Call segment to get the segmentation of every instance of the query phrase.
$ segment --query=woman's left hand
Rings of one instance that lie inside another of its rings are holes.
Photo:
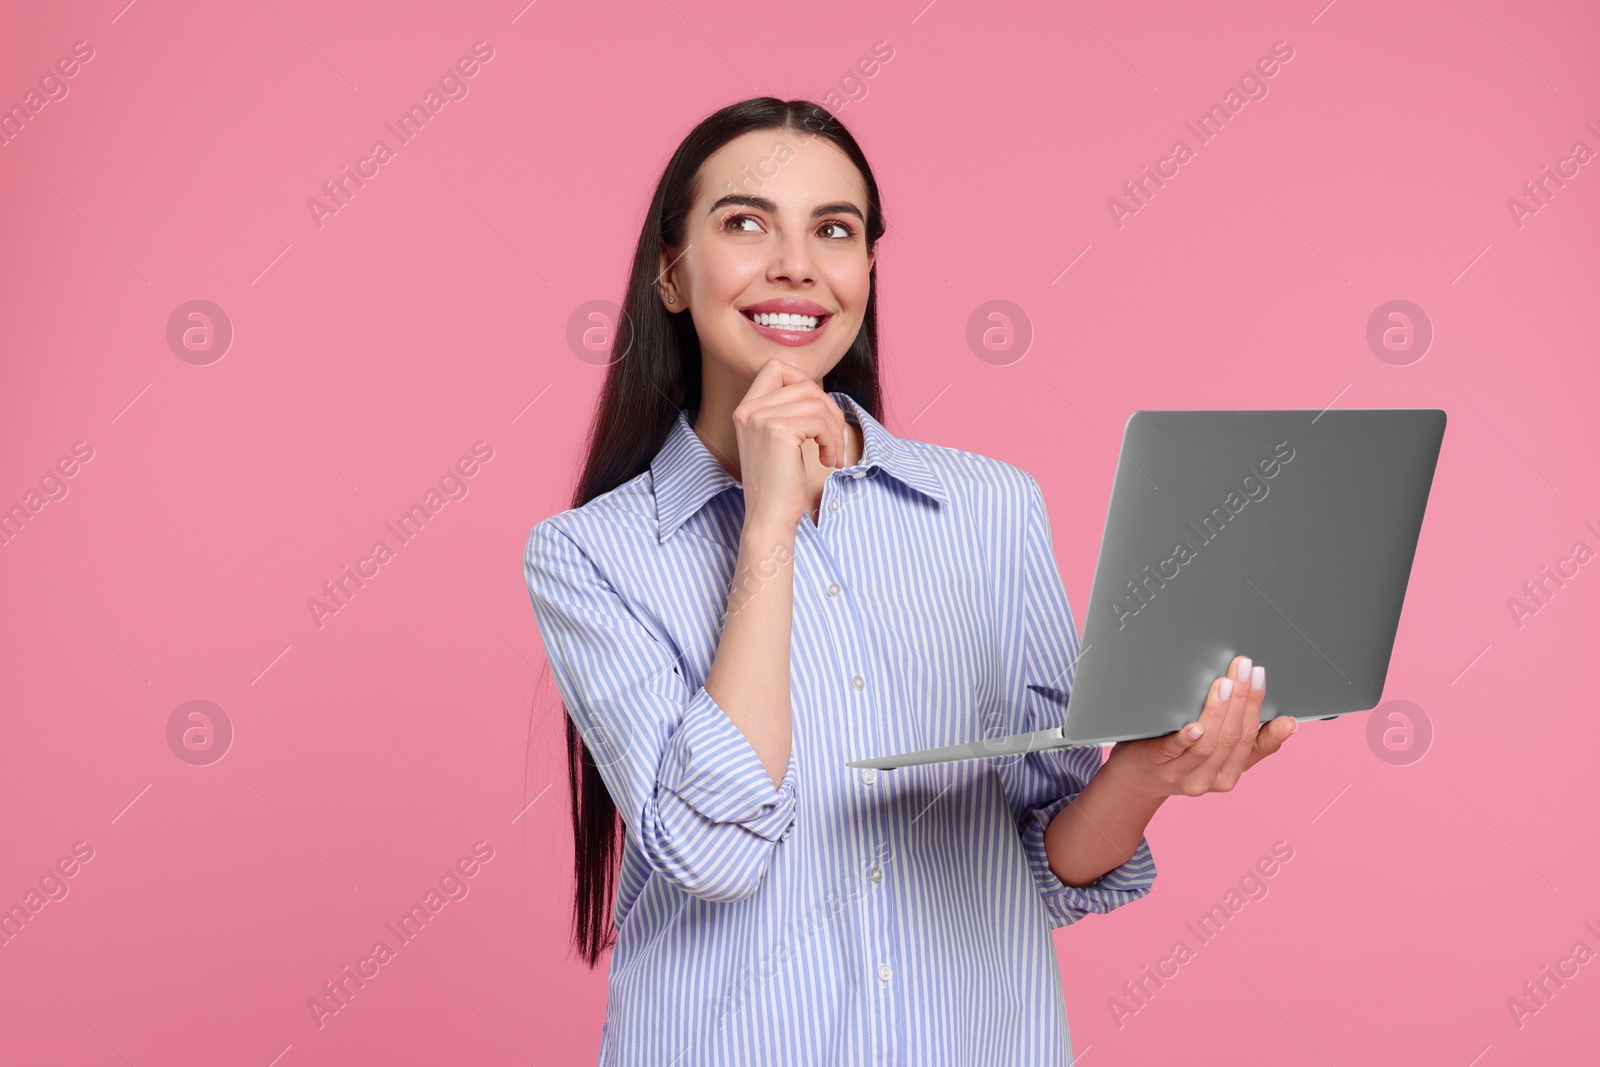
[[[1230,792],[1245,771],[1278,749],[1297,727],[1294,717],[1280,714],[1264,725],[1259,722],[1265,691],[1264,669],[1242,655],[1232,662],[1229,677],[1214,680],[1200,718],[1170,735],[1115,744],[1101,772],[1121,780],[1125,787],[1158,801],[1172,795],[1200,796],[1207,792]]]

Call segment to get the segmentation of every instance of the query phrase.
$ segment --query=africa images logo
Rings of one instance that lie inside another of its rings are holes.
[[[1266,499],[1270,489],[1266,480],[1274,478],[1295,455],[1294,448],[1286,441],[1276,445],[1272,455],[1261,459],[1239,479],[1238,488],[1229,490],[1220,504],[1214,505],[1198,526],[1192,521],[1186,525],[1200,540],[1202,546],[1211,542],[1251,503]],[[1153,567],[1147,563],[1140,578],[1125,582],[1126,596],[1119,592],[1106,602],[1118,620],[1118,630],[1126,628],[1128,619],[1138,614],[1154,599],[1156,592],[1181,574],[1181,568],[1198,557],[1198,550],[1184,540],[1176,543],[1170,556]]]

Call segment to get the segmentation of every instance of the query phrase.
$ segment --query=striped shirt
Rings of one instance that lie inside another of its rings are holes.
[[[704,688],[732,591],[744,510],[743,488],[716,462],[683,410],[649,470],[582,506],[539,521],[528,537],[523,570],[556,686],[626,823],[601,1065],[1065,1064],[1072,1054],[1051,930],[1149,893],[1156,871],[1145,839],[1129,860],[1086,888],[1065,886],[1048,867],[1044,830],[1102,764],[1095,746],[877,772],[845,767],[846,761],[1044,728],[1062,721],[1080,641],[1057,568],[1042,490],[1030,473],[976,453],[895,437],[845,392],[831,394],[865,438],[860,463],[827,475],[818,523],[803,515],[792,547],[791,757],[777,787],[749,743]],[[755,571],[777,573],[771,555]]]

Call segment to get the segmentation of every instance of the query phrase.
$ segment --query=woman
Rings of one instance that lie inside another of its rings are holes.
[[[808,102],[757,98],[718,110],[687,135],[658,184],[640,240],[574,506],[537,524],[528,538],[524,573],[565,710],[576,855],[575,940],[591,967],[615,936],[602,1064],[1065,1063],[1072,1053],[1050,930],[1147,894],[1156,873],[1143,830],[1167,795],[1225,791],[1294,729],[1287,715],[1258,730],[1265,671],[1242,656],[1212,687],[1198,721],[1170,736],[1095,748],[877,772],[847,769],[848,760],[1038,728],[1058,720],[1079,647],[1037,482],[1000,460],[893,436],[881,423],[873,249],[884,230],[877,185],[859,146],[831,114]],[[617,814],[626,830],[617,869]]]

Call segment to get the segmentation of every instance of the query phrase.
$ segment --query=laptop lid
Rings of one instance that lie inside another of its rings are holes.
[[[1260,411],[1139,411],[1128,420],[1083,628],[1083,640],[1065,718],[1066,740],[1107,742],[1167,734],[1197,717],[1211,680],[1224,674],[1234,655],[1248,655],[1269,672],[1261,722],[1286,713],[1303,720],[1371,709],[1380,701],[1446,421],[1439,408]]]
[[[1224,675],[1234,655],[1245,654],[1267,668],[1269,682],[1260,721],[1288,713],[1298,719],[1325,718],[1370,709],[1380,701],[1446,421],[1442,409],[1264,410],[1260,411],[1138,411],[1128,419],[1083,628],[1080,655],[1072,670],[1063,726],[942,748],[853,761],[848,766],[887,768],[999,756],[1165,735],[1197,717],[1212,679]]]

